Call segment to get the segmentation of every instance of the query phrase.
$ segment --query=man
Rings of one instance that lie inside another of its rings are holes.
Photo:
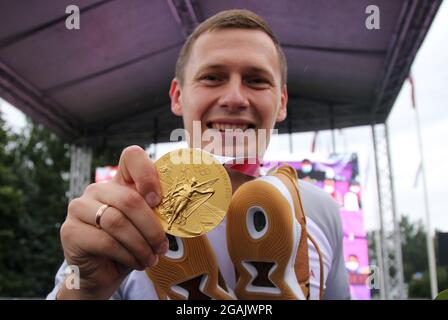
[[[159,180],[153,162],[141,148],[134,146],[125,149],[120,156],[118,173],[110,183],[89,185],[81,197],[70,202],[67,218],[61,229],[61,238],[66,261],[56,277],[56,287],[47,298],[68,299],[106,299],[110,298],[137,299],[157,299],[156,289],[143,270],[158,263],[159,256],[167,253],[169,244],[164,232],[152,208],[159,204],[161,195]],[[286,80],[286,60],[278,41],[264,20],[253,13],[245,10],[230,10],[215,15],[200,25],[187,40],[179,56],[176,66],[176,74],[170,87],[171,107],[173,114],[183,117],[184,127],[191,136],[194,121],[199,121],[202,134],[208,130],[241,132],[250,129],[263,133],[261,137],[269,142],[270,130],[279,122],[286,118],[287,93]],[[328,195],[309,184],[300,182],[300,189],[308,224],[308,231],[316,240],[323,254],[325,298],[334,299],[350,298],[342,251],[342,230],[337,206]],[[235,283],[234,270],[225,246],[225,221],[208,234],[209,241],[217,253],[219,266],[228,286],[233,287]],[[309,246],[311,298],[318,298],[319,284],[319,257],[315,247]],[[67,264],[78,266],[81,275],[80,289],[70,290],[67,286],[63,273]],[[233,192],[253,178],[229,169]],[[252,148],[246,143],[229,146],[234,154]],[[96,212],[104,205],[109,205],[102,213],[99,226]],[[205,149],[207,142],[202,141],[201,147]],[[264,150],[257,150],[261,156]]]

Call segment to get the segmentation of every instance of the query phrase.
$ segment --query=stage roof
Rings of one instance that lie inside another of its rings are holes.
[[[288,60],[288,88],[289,94],[288,119],[279,126],[280,132],[299,132],[356,126],[384,122],[387,118],[410,67],[440,5],[441,0],[375,0],[380,10],[380,30],[368,30],[364,24],[367,18],[366,7],[373,2],[361,0],[290,0],[282,1],[260,0],[256,1],[154,0],[102,0],[22,0],[12,1],[0,0],[0,95],[29,116],[71,142],[85,143],[92,146],[119,146],[168,141],[171,130],[181,126],[181,120],[170,113],[168,90],[178,53],[187,36],[198,23],[221,10],[232,8],[243,8],[252,10],[265,18],[279,38]],[[78,5],[81,11],[80,30],[67,30],[65,8],[72,4]]]

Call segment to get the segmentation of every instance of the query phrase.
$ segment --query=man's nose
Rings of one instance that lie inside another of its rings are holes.
[[[249,107],[249,101],[244,91],[244,87],[242,81],[239,79],[233,79],[222,89],[225,89],[220,99],[219,104],[222,108],[227,108],[230,110],[240,110],[245,109]]]

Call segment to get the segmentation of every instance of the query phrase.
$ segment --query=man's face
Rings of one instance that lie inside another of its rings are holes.
[[[190,140],[198,137],[193,137],[193,121],[200,121],[201,135],[207,130],[212,133],[220,135],[223,139],[233,135],[232,141],[242,141],[235,138],[243,131],[250,132],[257,138],[257,143],[261,139],[266,139],[266,146],[269,142],[270,132],[276,122],[284,120],[286,116],[287,93],[286,85],[282,86],[281,81],[280,65],[275,45],[268,35],[258,30],[234,29],[224,29],[204,33],[194,42],[185,70],[183,86],[175,78],[171,84],[170,94],[172,101],[172,110],[175,115],[183,116],[184,127],[190,133]],[[247,154],[248,150],[257,148],[246,141],[233,146],[215,145],[214,153],[219,154],[217,147],[221,148],[221,154],[229,155],[229,150],[234,156],[241,153],[242,149]],[[210,145],[210,141],[201,141],[201,148]],[[264,154],[264,150],[257,150],[259,156]],[[260,129],[266,129],[266,134]]]

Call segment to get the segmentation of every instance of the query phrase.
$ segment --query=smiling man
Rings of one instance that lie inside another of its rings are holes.
[[[213,145],[214,153],[222,153],[226,155],[255,154],[259,157],[263,156],[265,150],[247,150],[268,144],[271,131],[277,122],[284,120],[286,116],[287,93],[286,82],[286,61],[278,42],[266,25],[264,29],[239,29],[227,27],[223,28],[224,23],[232,23],[231,16],[227,17],[223,16],[213,18],[199,26],[186,43],[180,54],[176,68],[176,77],[172,82],[170,93],[172,100],[172,110],[174,114],[183,117],[184,126],[188,133],[192,133],[195,122],[200,125],[203,138],[207,130],[220,130],[223,134],[222,141],[224,150],[218,145]],[[250,130],[255,130],[255,137],[266,141],[266,143],[248,143],[252,140],[244,139],[245,143],[225,143],[235,131],[243,134]],[[196,139],[201,138],[196,134],[190,135],[190,145],[192,145],[191,138]],[[206,148],[204,139],[201,139],[201,147]]]
[[[227,249],[227,235],[232,236],[232,230],[226,230],[226,220],[205,236],[185,240],[173,238],[168,241],[153,209],[160,201],[160,187],[158,175],[153,162],[141,148],[132,145],[123,151],[119,161],[119,169],[112,182],[88,186],[81,197],[70,202],[67,218],[61,229],[61,239],[66,260],[56,276],[56,285],[48,299],[154,299],[167,297],[158,280],[176,278],[178,273],[171,273],[175,266],[166,263],[165,256],[195,252],[195,258],[182,256],[185,270],[195,268],[198,261],[206,262],[203,279],[193,279],[186,274],[184,281],[174,284],[171,294],[187,298],[213,298],[224,299],[239,298],[233,293],[236,283],[234,264]],[[170,87],[171,107],[173,114],[182,117],[191,146],[196,138],[201,148],[208,149],[210,141],[202,137],[221,136],[212,145],[213,153],[234,156],[256,154],[257,160],[262,158],[272,130],[276,123],[286,118],[287,93],[286,80],[287,69],[285,57],[278,41],[264,20],[250,11],[242,10],[229,10],[217,14],[199,25],[182,48],[176,66],[176,74]],[[337,206],[326,193],[304,182],[299,182],[299,188],[307,221],[308,234],[314,239],[303,256],[307,267],[303,271],[309,281],[309,298],[349,299],[349,290],[342,252],[342,230]],[[241,185],[255,178],[234,170],[228,170],[234,193]],[[298,293],[295,298],[304,298],[298,283],[299,277],[289,277],[295,271],[285,269],[280,276],[287,280],[292,292]],[[75,266],[81,275],[76,289],[68,283],[65,271],[68,265]],[[256,143],[238,137],[247,137],[250,132],[255,133]],[[280,210],[271,217],[283,217],[286,213]],[[291,262],[297,253],[297,246],[293,245],[296,251],[289,253]],[[261,286],[255,289],[261,296],[265,287]],[[267,295],[279,288],[266,288]],[[238,243],[242,251],[249,243]],[[149,267],[155,271],[147,274],[144,270]],[[264,257],[273,263],[277,261]]]

